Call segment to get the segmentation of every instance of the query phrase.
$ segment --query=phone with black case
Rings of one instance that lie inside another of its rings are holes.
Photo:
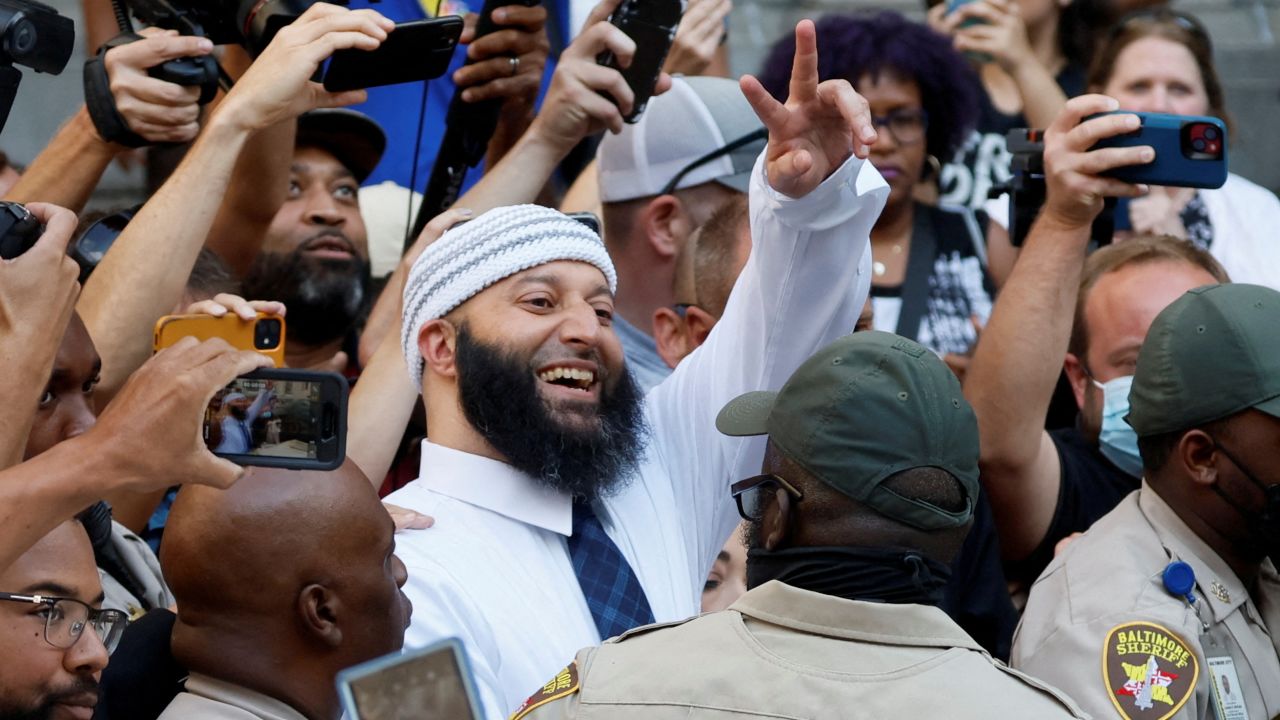
[[[215,454],[242,465],[296,469],[329,470],[339,467],[345,460],[346,423],[348,386],[346,379],[336,373],[286,369],[263,369],[238,377],[217,393],[206,408],[203,426],[203,437],[207,447]]]
[[[634,123],[644,111],[660,76],[666,58],[674,39],[683,11],[682,0],[624,0],[608,19],[635,42],[636,50],[631,63],[626,69],[621,67],[616,56],[610,51],[602,52],[597,59],[598,63],[620,71],[635,97],[631,111],[623,117],[625,122]]]
[[[1140,117],[1141,125],[1136,131],[1100,140],[1092,149],[1149,146],[1155,150],[1155,158],[1151,163],[1118,167],[1102,175],[1131,183],[1159,186],[1211,189],[1222,187],[1227,178],[1227,132],[1224,122],[1218,118],[1203,116],[1186,116],[1156,113],[1118,111],[1110,114],[1131,114]]]
[[[398,24],[376,50],[347,49],[336,52],[329,62],[323,81],[326,90],[336,92],[419,81],[439,77],[447,70],[465,24],[460,16],[447,16]]]

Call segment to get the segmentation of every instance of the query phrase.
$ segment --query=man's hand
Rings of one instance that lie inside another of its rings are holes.
[[[210,300],[204,300],[192,304],[186,309],[185,314],[202,314],[217,317],[223,317],[230,311],[245,321],[252,321],[261,313],[283,317],[286,315],[286,307],[283,302],[273,301],[249,301],[236,295],[225,293],[220,293]]]
[[[531,108],[536,100],[550,48],[545,26],[548,11],[542,6],[509,5],[497,8],[491,16],[497,30],[481,38],[475,39],[475,15],[470,15],[460,41],[468,46],[467,55],[471,63],[457,70],[452,77],[456,86],[463,90],[462,97],[465,102],[478,102],[490,99],[515,100]]]
[[[180,35],[175,31],[149,28],[139,31],[143,39],[113,48],[107,52],[103,60],[117,109],[132,131],[152,143],[190,141],[198,134],[200,109],[197,101],[200,91],[199,87],[187,87],[148,76],[148,69],[177,58],[203,56],[213,51],[213,45],[207,38]]]
[[[553,146],[567,152],[583,138],[607,129],[615,133],[621,132],[624,125],[623,116],[631,111],[634,101],[634,96],[621,73],[614,69],[597,64],[596,57],[606,50],[612,51],[623,68],[630,65],[636,49],[634,41],[607,19],[621,0],[605,0],[593,9],[582,32],[562,54],[541,109],[530,130]],[[654,91],[655,96],[670,88],[670,77],[664,73],[660,77]],[[618,101],[616,106],[600,92],[606,92]]]
[[[785,105],[772,98],[755,77],[748,75],[741,79],[742,91],[769,132],[769,139],[766,154],[768,178],[773,189],[792,198],[804,197],[845,163],[852,154],[865,160],[877,136],[867,102],[844,80],[831,80],[819,83],[815,26],[811,20],[803,20],[796,26],[796,49],[788,98]]]
[[[1150,163],[1154,158],[1154,150],[1148,146],[1090,150],[1100,140],[1137,130],[1140,125],[1139,117],[1131,114],[1108,115],[1083,121],[1089,115],[1117,110],[1119,106],[1117,100],[1101,95],[1085,95],[1070,100],[1051,126],[1045,131],[1044,160],[1047,194],[1042,216],[1064,227],[1080,228],[1089,226],[1102,209],[1105,197],[1137,197],[1149,191],[1145,185],[1135,185],[1099,176],[1103,172],[1123,166]]]
[[[679,25],[675,39],[664,64],[664,70],[672,74],[699,75],[708,67],[725,38],[726,31],[724,21],[732,9],[732,0],[689,0]]]
[[[225,117],[242,130],[257,131],[298,116],[312,109],[344,106],[362,102],[368,95],[363,89],[331,94],[311,79],[321,64],[338,50],[355,48],[368,51],[376,49],[394,28],[394,22],[371,10],[352,10],[324,2],[314,4],[295,21],[282,29],[239,80],[221,104],[216,115]]]
[[[272,364],[266,356],[250,351],[237,351],[220,338],[199,342],[189,336],[152,357],[131,376],[84,438],[92,440],[106,459],[106,466],[122,478],[122,491],[149,492],[169,486],[175,479],[226,488],[240,478],[244,469],[211,453],[202,439],[204,411],[214,394],[238,376]]]

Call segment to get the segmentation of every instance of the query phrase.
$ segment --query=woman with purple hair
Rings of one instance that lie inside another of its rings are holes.
[[[961,377],[980,325],[990,312],[994,289],[985,269],[985,222],[968,209],[925,205],[915,198],[916,187],[924,178],[936,183],[941,158],[950,158],[970,133],[977,118],[979,90],[975,76],[947,38],[894,12],[874,14],[833,14],[817,21],[820,79],[846,78],[869,103],[880,134],[869,158],[891,187],[889,199],[871,234],[873,263],[872,294],[874,327],[911,338],[942,355]],[[788,38],[773,46],[759,79],[774,96],[785,98],[795,40]]]

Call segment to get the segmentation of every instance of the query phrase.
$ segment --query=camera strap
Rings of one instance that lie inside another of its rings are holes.
[[[100,136],[106,141],[134,148],[149,145],[148,141],[130,130],[124,117],[120,114],[110,87],[110,82],[105,65],[105,56],[108,50],[142,39],[137,33],[123,33],[110,40],[101,47],[96,55],[86,61],[84,69],[84,87],[86,107],[92,121]]]

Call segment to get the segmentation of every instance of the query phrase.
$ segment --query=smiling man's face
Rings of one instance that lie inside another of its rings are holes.
[[[109,654],[92,628],[86,628],[71,648],[56,648],[45,640],[45,623],[50,607],[11,601],[0,601],[0,657],[6,660],[0,664],[0,720],[89,720],[98,699],[98,684]],[[72,597],[95,607],[101,607],[103,595],[88,535],[81,524],[70,520],[49,533],[10,566],[0,571],[0,591],[16,594]]]

